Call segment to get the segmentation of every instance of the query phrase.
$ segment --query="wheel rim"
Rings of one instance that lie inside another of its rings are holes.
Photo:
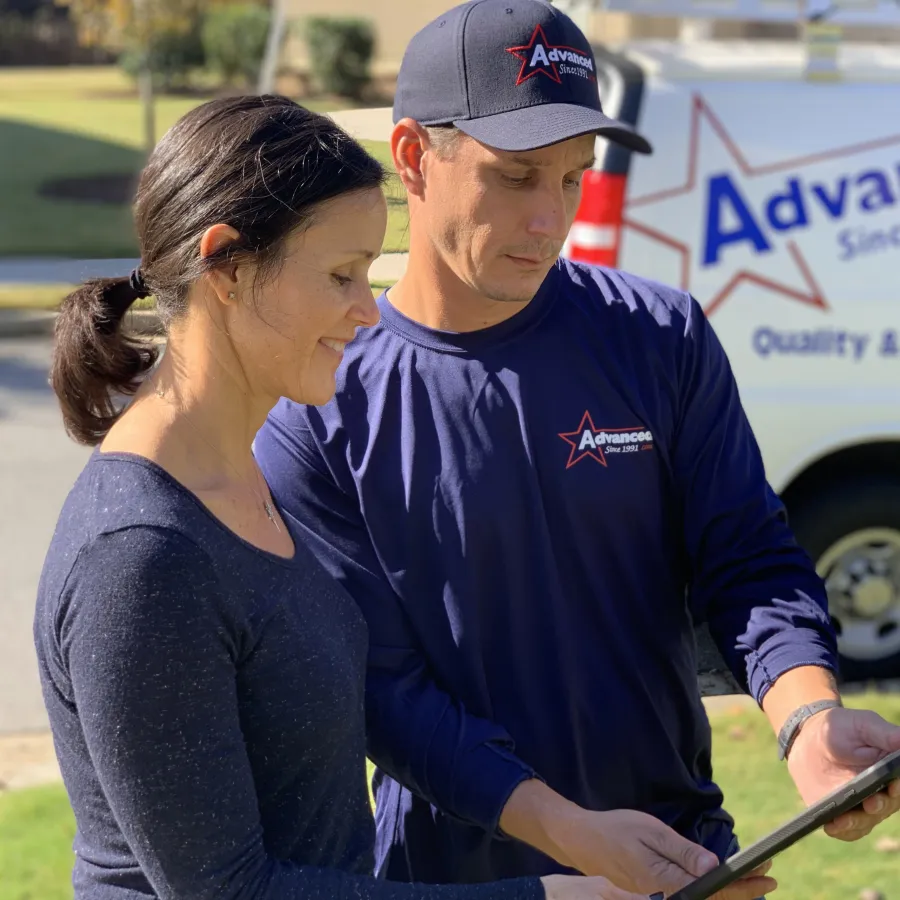
[[[817,565],[818,574],[825,580],[831,615],[838,633],[838,647],[843,658],[859,661],[876,661],[900,653],[900,531],[884,528],[871,528],[854,532],[837,541],[822,554]]]

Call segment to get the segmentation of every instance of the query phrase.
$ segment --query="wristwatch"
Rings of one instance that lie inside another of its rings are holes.
[[[804,723],[813,716],[829,708],[839,708],[843,706],[841,700],[831,699],[823,699],[800,707],[791,714],[783,725],[778,737],[779,749],[779,759],[783,762],[786,758]]]

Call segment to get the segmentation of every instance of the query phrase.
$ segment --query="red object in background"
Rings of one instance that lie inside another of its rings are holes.
[[[564,255],[573,260],[615,268],[617,264],[621,231],[627,176],[591,169],[583,175],[581,201],[564,249]]]

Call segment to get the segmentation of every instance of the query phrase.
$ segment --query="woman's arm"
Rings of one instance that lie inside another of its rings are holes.
[[[81,553],[62,597],[56,623],[61,652],[71,678],[78,715],[103,794],[130,847],[160,900],[247,900],[311,898],[359,900],[491,900],[544,897],[542,886],[535,878],[485,885],[436,887],[396,884],[333,870],[301,866],[274,859],[266,853],[253,778],[240,725],[236,688],[239,633],[209,558],[189,540],[168,530],[140,527],[100,537]]]

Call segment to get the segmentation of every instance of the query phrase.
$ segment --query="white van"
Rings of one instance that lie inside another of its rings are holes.
[[[839,632],[844,676],[853,679],[900,677],[900,48],[846,44],[840,51],[841,81],[818,82],[805,79],[802,44],[728,41],[685,44],[675,42],[632,44],[617,52],[596,48],[604,111],[637,125],[654,146],[654,154],[642,157],[598,141],[598,167],[586,181],[579,215],[564,252],[688,289],[706,311],[729,356],[772,483],[785,502],[793,528],[827,582],[832,614]]]

